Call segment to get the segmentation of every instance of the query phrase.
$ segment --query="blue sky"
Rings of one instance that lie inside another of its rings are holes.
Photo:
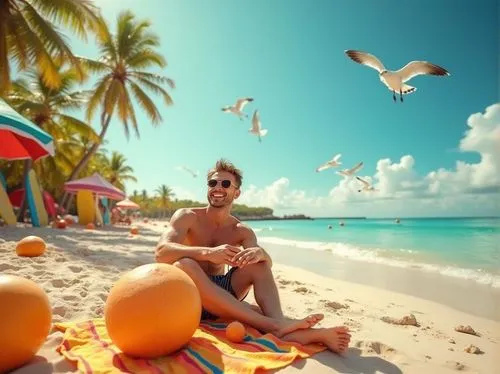
[[[162,43],[161,50],[170,65],[162,73],[176,81],[177,88],[171,92],[175,105],[167,108],[157,99],[164,122],[155,129],[147,118],[138,110],[141,139],[132,136],[127,140],[119,122],[113,122],[107,137],[107,149],[120,151],[125,154],[139,182],[127,184],[127,191],[147,189],[150,194],[160,184],[172,185],[178,194],[205,199],[205,181],[174,169],[179,165],[185,165],[204,174],[220,156],[228,158],[244,171],[244,187],[264,188],[285,177],[289,188],[313,196],[327,196],[342,178],[330,170],[316,174],[314,169],[337,153],[342,153],[343,168],[364,160],[365,166],[360,175],[375,175],[378,161],[387,157],[394,163],[407,154],[414,158],[413,171],[423,176],[440,168],[454,170],[457,159],[472,164],[480,161],[479,152],[458,152],[459,143],[467,129],[467,117],[499,101],[498,52],[498,5],[495,0],[469,1],[422,1],[417,4],[400,1],[280,1],[256,0],[250,3],[223,1],[192,1],[132,0],[101,0],[97,2],[108,20],[113,21],[120,10],[129,8],[140,18],[149,18]],[[418,76],[409,83],[417,88],[417,92],[406,96],[403,104],[393,102],[390,91],[380,82],[375,71],[350,61],[344,54],[345,49],[359,49],[376,54],[389,69],[396,70],[412,60],[427,60],[444,67],[452,73],[449,78]],[[221,107],[244,95],[256,99],[244,110],[250,114],[256,109],[260,110],[263,127],[270,131],[260,144],[248,131],[250,121],[242,122],[232,115],[221,112]],[[76,41],[71,43],[78,54],[97,57],[94,44]]]

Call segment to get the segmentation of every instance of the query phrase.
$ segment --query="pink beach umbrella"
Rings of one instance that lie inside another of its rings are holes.
[[[123,209],[140,209],[140,206],[127,198],[123,200],[117,203],[116,202],[116,207]]]
[[[64,188],[65,191],[75,193],[81,190],[88,190],[102,197],[107,197],[113,200],[121,200],[126,197],[125,193],[114,186],[97,173],[94,173],[92,176],[69,182],[65,183]]]

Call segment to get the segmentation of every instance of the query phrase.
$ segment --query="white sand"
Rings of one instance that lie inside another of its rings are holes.
[[[352,331],[352,347],[343,357],[326,352],[317,355],[313,358],[299,361],[283,371],[288,372],[299,370],[333,373],[449,373],[460,371],[471,373],[500,373],[500,323],[466,314],[433,302],[397,293],[323,277],[295,268],[275,264],[273,268],[279,287],[284,310],[290,317],[301,317],[313,311],[326,313],[321,326],[347,325]],[[53,305],[53,322],[93,318],[101,316],[108,291],[122,273],[142,264],[153,262],[153,252],[164,222],[139,223],[141,233],[132,237],[126,227],[116,227],[89,231],[77,226],[62,230],[47,228],[0,228],[0,272],[18,275],[34,280],[45,289]],[[75,371],[74,367],[54,351],[63,334],[53,331],[34,361],[13,373],[62,373]],[[37,258],[22,258],[15,255],[15,243],[26,235],[37,235],[45,239],[49,246],[45,255]],[[385,316],[399,318],[412,313],[420,326],[394,325],[380,320]],[[481,336],[468,335],[454,330],[457,325],[471,325]],[[480,348],[484,354],[472,354],[463,351],[470,343]]]

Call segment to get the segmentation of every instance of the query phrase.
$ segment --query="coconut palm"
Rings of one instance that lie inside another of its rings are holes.
[[[132,181],[137,182],[136,178],[133,174],[133,168],[126,164],[127,160],[124,155],[116,151],[113,151],[111,159],[107,159],[108,164],[107,169],[105,175],[106,179],[115,186],[121,190],[125,190],[124,182],[128,181]]]
[[[112,118],[115,113],[122,124],[127,138],[131,127],[139,137],[139,130],[132,98],[136,100],[150,119],[153,125],[158,125],[162,120],[160,113],[150,97],[144,90],[148,90],[162,97],[165,105],[172,105],[172,99],[169,94],[161,85],[167,84],[174,89],[174,83],[171,79],[143,70],[153,67],[165,68],[166,64],[165,58],[154,49],[159,46],[159,37],[149,31],[150,21],[140,21],[129,11],[124,11],[118,15],[115,35],[111,33],[108,24],[101,19],[101,33],[96,36],[101,56],[98,61],[84,58],[79,59],[88,71],[96,73],[100,75],[93,89],[93,95],[89,101],[86,115],[89,122],[99,110],[101,124],[100,139],[104,139]],[[95,142],[75,168],[69,179],[75,179],[99,147],[100,142]]]
[[[75,90],[78,82],[78,74],[73,67],[62,69],[58,66],[57,71],[61,81],[57,88],[52,88],[47,85],[42,76],[37,70],[31,69],[21,78],[13,82],[12,89],[6,97],[7,102],[11,105],[22,115],[50,134],[55,140],[55,148],[56,152],[54,157],[45,158],[36,163],[36,170],[38,175],[43,175],[45,182],[51,181],[57,185],[64,183],[64,178],[74,166],[75,148],[78,142],[77,137],[79,135],[90,139],[94,142],[100,140],[90,125],[66,113],[71,110],[77,109],[85,104],[88,96],[86,92]],[[32,165],[32,159],[24,160],[24,181]],[[19,212],[21,218],[24,214],[24,205]],[[50,173],[55,180],[50,178]],[[46,183],[49,187],[52,183]]]
[[[0,0],[0,96],[4,95],[11,87],[11,63],[15,63],[22,70],[30,66],[36,66],[40,73],[45,85],[52,88],[57,88],[62,81],[58,73],[57,62],[64,58],[78,67],[78,60],[73,54],[64,36],[52,22],[56,21],[60,26],[66,26],[80,37],[86,38],[89,29],[98,30],[98,11],[91,0]]]
[[[172,189],[166,185],[162,183],[155,191],[159,196],[159,202],[165,216],[167,211],[170,206],[171,201],[175,195]]]

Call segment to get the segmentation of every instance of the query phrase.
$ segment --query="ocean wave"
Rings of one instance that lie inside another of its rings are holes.
[[[371,249],[365,249],[343,243],[311,241],[303,241],[293,240],[276,237],[259,237],[259,242],[273,244],[290,246],[312,250],[329,252],[336,255],[353,260],[366,262],[383,264],[396,267],[405,268],[410,268],[439,273],[443,275],[448,276],[476,281],[478,283],[493,286],[491,287],[500,288],[500,276],[489,273],[481,269],[471,269],[414,261],[408,258],[402,259],[387,256],[387,250],[375,248]],[[412,254],[416,251],[400,249],[400,252],[405,253],[406,257],[410,254]]]

